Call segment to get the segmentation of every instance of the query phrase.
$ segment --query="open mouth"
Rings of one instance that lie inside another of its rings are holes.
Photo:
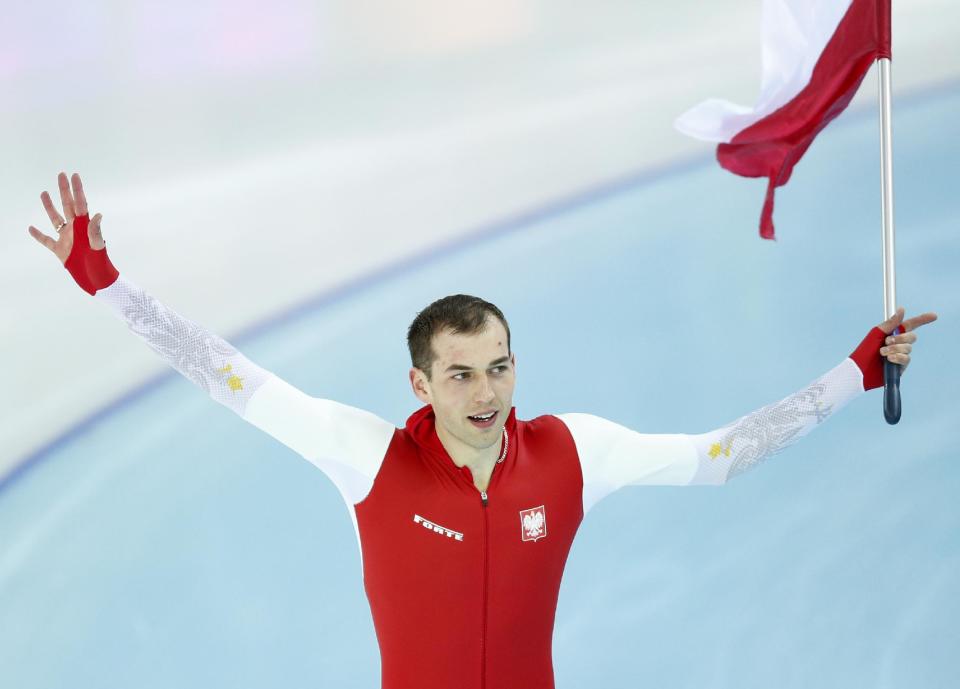
[[[489,413],[467,417],[470,422],[475,426],[479,428],[487,428],[492,427],[496,419],[497,414],[496,410]]]

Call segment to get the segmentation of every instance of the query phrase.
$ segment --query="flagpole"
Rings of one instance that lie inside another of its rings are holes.
[[[881,187],[882,201],[881,205],[884,321],[894,315],[896,308],[895,257],[895,244],[893,214],[893,176],[892,153],[891,98],[891,60],[887,58],[879,58],[879,71]],[[901,413],[901,402],[899,389],[901,366],[884,359],[884,401],[883,406],[885,419],[890,424],[895,424],[899,421]]]

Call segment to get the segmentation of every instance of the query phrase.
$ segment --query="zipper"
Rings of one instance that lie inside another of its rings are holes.
[[[488,496],[487,491],[480,491],[483,515],[483,597],[481,644],[481,659],[480,688],[485,689],[486,683],[486,647],[488,604],[489,572],[489,529]],[[493,481],[499,462],[494,465],[488,484],[488,489]]]
[[[489,570],[488,547],[488,536],[489,526],[487,505],[488,501],[486,492],[481,490],[481,496],[483,508],[484,525],[483,526],[483,598],[482,619],[481,642],[481,654],[480,685],[481,689],[485,689],[486,651],[487,618],[488,602],[488,584]]]
[[[488,495],[486,491],[480,491],[483,515],[483,563],[482,622],[480,646],[481,650],[480,689],[485,689],[486,683],[486,646],[487,624],[489,565],[489,545],[488,534],[489,530],[488,503]],[[497,467],[505,458],[508,440],[505,433],[503,454],[494,465],[488,484],[488,489],[492,483]]]

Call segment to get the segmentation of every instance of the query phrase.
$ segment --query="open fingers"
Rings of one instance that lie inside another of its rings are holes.
[[[102,218],[102,214],[98,213],[90,220],[88,231],[89,241],[91,249],[98,250],[105,248],[105,243],[103,239],[100,224]]]
[[[74,202],[74,209],[77,216],[86,215],[88,212],[87,203],[79,174],[74,173],[71,178]]]
[[[58,184],[60,192],[64,216],[67,222],[72,221],[76,214],[75,209],[74,200],[66,174],[62,172],[58,174]]]
[[[54,228],[58,228],[64,223],[64,219],[54,205],[48,192],[45,191],[41,193],[41,200],[45,210]]]
[[[29,228],[29,233],[40,243],[55,253],[56,243],[54,239],[44,234],[39,230],[31,225]]]
[[[902,324],[904,331],[907,332],[914,330],[922,326],[936,321],[938,317],[936,313],[931,312],[927,312],[917,316],[913,317],[904,321]]]

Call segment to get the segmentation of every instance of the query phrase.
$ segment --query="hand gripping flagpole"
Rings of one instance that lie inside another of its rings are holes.
[[[879,71],[881,186],[882,199],[881,203],[884,321],[894,315],[896,308],[895,258],[895,245],[893,217],[891,95],[891,62],[889,58],[879,58]],[[899,421],[901,413],[900,382],[901,366],[885,358],[884,365],[884,397],[883,406],[885,419],[890,424],[895,424]]]

